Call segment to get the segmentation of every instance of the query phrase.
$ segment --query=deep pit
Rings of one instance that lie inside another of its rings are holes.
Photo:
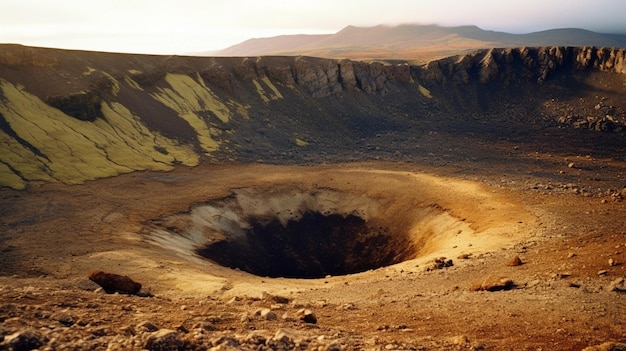
[[[413,253],[407,240],[401,240],[382,227],[371,228],[365,220],[355,214],[343,215],[334,213],[330,214],[308,211],[298,218],[288,220],[285,226],[278,218],[265,218],[251,217],[247,219],[249,226],[245,232],[245,236],[232,240],[217,241],[197,250],[200,255],[227,267],[240,269],[259,276],[297,278],[320,278],[329,275],[343,275],[361,272],[398,263],[412,257]]]
[[[189,212],[169,216],[152,222],[152,236],[162,245],[185,254],[192,253],[226,267],[265,277],[306,278],[322,278],[329,275],[335,276],[356,273],[387,266],[415,257],[416,251],[409,237],[409,231],[387,226],[379,217],[380,203],[375,199],[330,189],[317,189],[310,191],[290,187],[267,189],[236,189],[230,196],[194,206]]]
[[[472,184],[443,182],[428,176],[388,174],[374,174],[367,190],[361,187],[340,189],[315,185],[274,184],[270,186],[230,189],[230,195],[191,205],[188,211],[167,215],[149,222],[147,232],[151,240],[169,251],[213,268],[213,264],[263,277],[303,278],[310,279],[353,274],[404,263],[400,269],[422,270],[435,260],[445,256],[451,258],[503,245],[513,239],[521,224],[515,207],[496,198]]]

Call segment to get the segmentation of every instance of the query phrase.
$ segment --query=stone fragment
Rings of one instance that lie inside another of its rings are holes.
[[[311,310],[307,309],[299,309],[301,310],[297,311],[296,315],[299,319],[300,320],[306,323],[315,324],[317,323],[317,318],[313,312]]]
[[[277,317],[276,313],[267,308],[264,308],[259,311],[257,315],[260,316],[261,319],[266,320],[275,320],[278,318]]]
[[[136,326],[136,328],[137,330],[149,332],[154,332],[160,329],[154,324],[148,321],[144,321],[140,323]]]
[[[279,329],[276,333],[267,343],[268,347],[273,350],[293,350],[296,345],[295,338],[292,334],[287,331],[283,329]]]
[[[487,291],[492,292],[505,290],[509,290],[514,289],[515,285],[513,281],[509,279],[500,277],[489,277],[482,281],[474,282],[470,287],[470,291]]]
[[[626,291],[626,282],[625,278],[621,277],[614,280],[609,284],[608,290],[620,293],[625,293]]]
[[[452,259],[447,259],[446,257],[442,257],[434,260],[430,265],[426,267],[426,271],[438,270],[443,268],[450,267],[454,265]]]
[[[89,279],[94,282],[101,286],[107,293],[115,293],[115,292],[127,294],[135,294],[139,292],[142,286],[140,283],[133,281],[130,277],[111,273],[107,273],[102,271],[97,271],[89,274]]]
[[[612,342],[606,342],[604,343],[599,345],[591,346],[585,348],[581,351],[626,351],[626,344],[622,343]]]
[[[507,261],[506,265],[509,266],[519,266],[523,264],[523,263],[519,256],[514,256],[516,257],[513,257]]]
[[[290,302],[289,298],[281,296],[265,294],[265,299],[272,301],[279,304],[287,304]]]
[[[241,350],[239,341],[232,337],[227,336],[223,336],[212,340],[211,344],[216,345],[208,350],[212,351],[236,351]]]
[[[151,334],[148,338],[145,345],[145,349],[152,351],[175,351],[182,350],[184,345],[177,332],[173,330],[167,329],[162,329]]]
[[[41,335],[36,332],[29,330],[23,330],[10,335],[5,336],[5,343],[8,347],[9,350],[18,351],[25,351],[37,349],[41,347],[44,343],[44,339]]]

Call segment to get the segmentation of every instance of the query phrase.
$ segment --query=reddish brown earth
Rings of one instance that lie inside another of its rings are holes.
[[[486,146],[470,138],[458,142],[436,133],[421,140],[435,150],[453,150],[462,146],[469,159],[444,152],[433,153],[421,162],[371,162],[312,166],[230,165],[204,164],[194,168],[180,168],[168,173],[142,172],[89,182],[83,185],[35,184],[25,191],[1,189],[0,326],[1,347],[9,349],[19,335],[39,342],[41,350],[116,349],[262,350],[267,349],[375,350],[577,350],[611,341],[601,350],[621,350],[626,339],[626,267],[626,204],[622,187],[626,165],[622,155],[608,157],[562,152],[542,153],[544,139],[524,143],[501,141]],[[394,209],[393,218],[421,203],[436,204],[476,232],[458,241],[431,237],[424,255],[403,263],[356,274],[313,279],[261,278],[155,245],[146,229],[152,220],[188,211],[191,205],[225,197],[232,189],[249,188],[265,189],[269,192],[276,185],[304,190],[333,189],[348,194],[365,194]],[[144,296],[105,293],[86,278],[95,269],[129,276],[143,285]],[[471,288],[487,280],[504,278],[513,282],[512,290],[475,291]],[[441,255],[453,260],[453,266],[428,271],[431,262]],[[297,312],[308,308],[316,317],[316,324],[301,321]],[[514,257],[520,257],[522,265],[506,265]],[[391,193],[398,201],[388,201]]]

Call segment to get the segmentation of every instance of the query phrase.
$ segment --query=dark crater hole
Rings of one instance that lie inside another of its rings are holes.
[[[210,243],[203,247],[197,249],[197,253],[226,267],[235,268],[260,276],[295,278],[321,278],[329,275],[336,276],[361,272],[398,263],[411,258],[411,251],[407,240],[393,235],[386,228],[378,226],[374,228],[370,227],[366,221],[357,215],[326,214],[314,211],[306,211],[297,219],[290,219],[284,225],[278,218],[258,217],[247,217],[249,227],[244,230],[245,234]]]

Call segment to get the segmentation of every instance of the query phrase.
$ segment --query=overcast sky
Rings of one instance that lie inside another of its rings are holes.
[[[476,25],[486,30],[506,31],[512,33],[526,33],[548,29],[575,27],[601,32],[614,32],[626,34],[626,0],[435,0],[161,0],[0,0],[0,43],[17,43],[25,45],[105,51],[164,54],[184,54],[222,49],[250,38],[266,37],[284,34],[308,34],[335,33],[348,25],[367,26],[382,24],[437,24],[445,26]]]

